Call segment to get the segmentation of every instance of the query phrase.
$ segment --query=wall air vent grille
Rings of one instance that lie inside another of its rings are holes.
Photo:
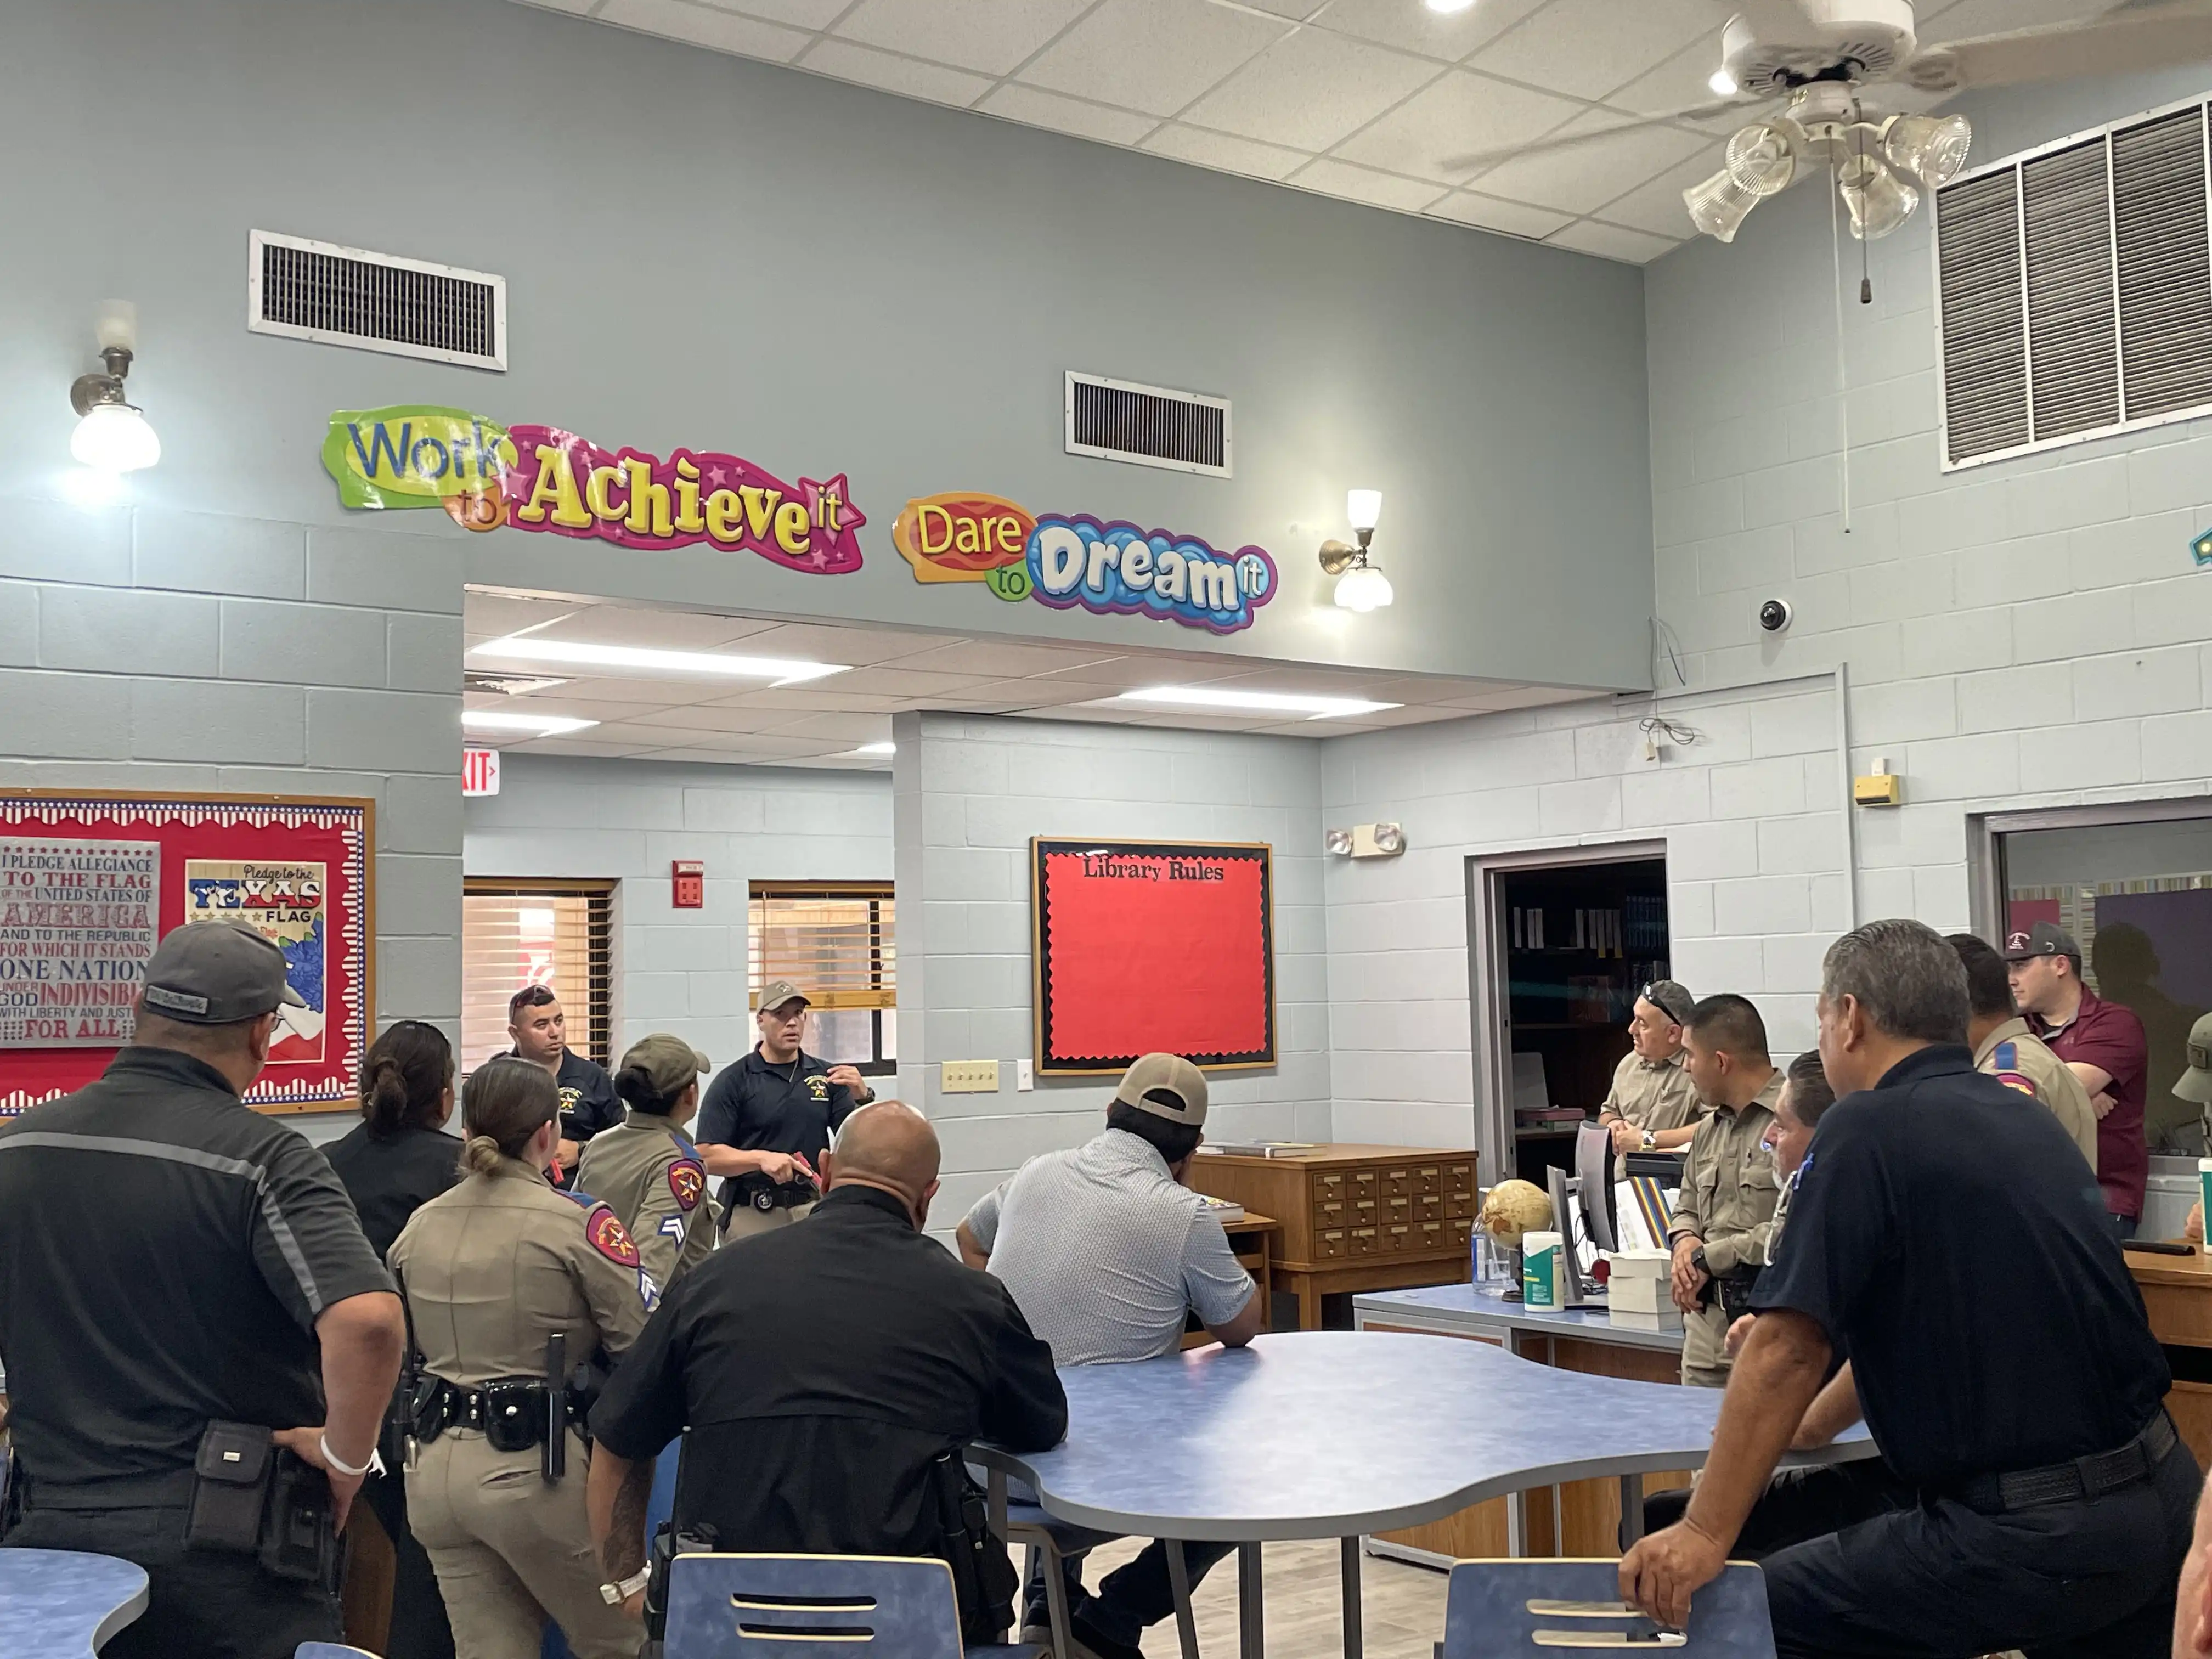
[[[498,371],[507,368],[506,283],[504,277],[254,230],[250,233],[250,331]]]
[[[1117,381],[1069,371],[1066,379],[1066,453],[1223,477],[1232,476],[1231,404],[1227,399]]]
[[[2212,413],[2212,188],[2205,105],[2201,100],[2054,143],[1967,173],[1937,193],[1936,241],[1943,416],[1942,465],[1948,470]]]

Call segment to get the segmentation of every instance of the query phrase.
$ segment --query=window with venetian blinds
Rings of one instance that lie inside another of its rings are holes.
[[[514,993],[529,984],[542,983],[552,988],[564,1007],[569,1048],[604,1065],[610,1064],[611,995],[611,916],[613,883],[600,881],[513,881],[470,878],[465,884],[463,925],[464,984],[461,1067],[465,1072],[508,1048],[507,1004]]]
[[[755,882],[750,884],[748,1001],[756,1009],[762,986],[776,979],[788,979],[807,994],[812,1008],[809,1048],[826,1059],[854,1064],[865,1072],[892,1070],[896,1057],[896,962],[893,889],[890,884]]]

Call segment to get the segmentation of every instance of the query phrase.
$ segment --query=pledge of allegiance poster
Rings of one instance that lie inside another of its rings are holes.
[[[144,962],[155,941],[161,849],[157,842],[82,842],[0,838],[0,1048],[110,1047],[128,1041],[132,1022],[131,1009]]]
[[[277,945],[286,958],[288,982],[307,1006],[278,1007],[279,1022],[270,1050],[270,1063],[322,1060],[327,994],[325,968],[326,866],[321,863],[187,860],[185,863],[185,923],[215,921],[242,921]]]

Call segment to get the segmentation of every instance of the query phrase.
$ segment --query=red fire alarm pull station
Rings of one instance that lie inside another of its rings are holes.
[[[704,865],[701,860],[678,860],[672,861],[672,907],[678,908],[703,908]]]

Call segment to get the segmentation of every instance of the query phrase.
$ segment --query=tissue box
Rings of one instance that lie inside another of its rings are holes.
[[[1672,1266],[1670,1253],[1654,1250],[1637,1250],[1611,1254],[1607,1294],[1608,1309],[1617,1311],[1650,1315],[1674,1312],[1668,1286]]]

